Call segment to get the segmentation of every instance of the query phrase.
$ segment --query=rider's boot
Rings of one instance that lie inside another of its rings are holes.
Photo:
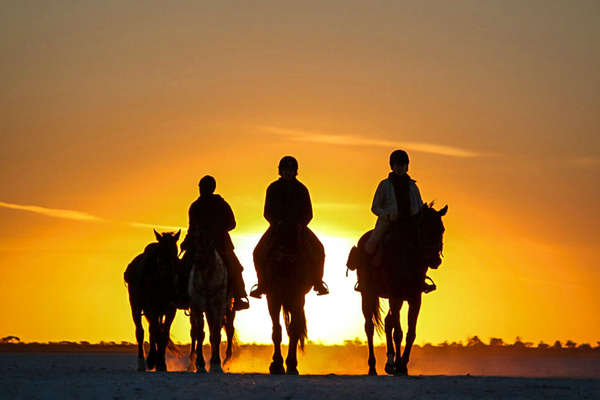
[[[240,311],[245,310],[249,308],[249,303],[245,289],[243,279],[241,274],[241,270],[237,270],[235,275],[231,282],[232,286],[234,299],[233,308],[234,311]]]
[[[329,294],[329,289],[328,289],[326,284],[321,280],[318,280],[313,286],[313,290],[318,293],[316,294],[319,296],[325,295]]]
[[[250,308],[248,299],[245,295],[244,297],[238,297],[234,298],[233,309],[233,311],[240,311],[245,310]]]
[[[249,294],[252,297],[259,299],[261,298],[263,294],[266,294],[266,291],[263,286],[259,283],[255,284],[257,285],[254,285]]]

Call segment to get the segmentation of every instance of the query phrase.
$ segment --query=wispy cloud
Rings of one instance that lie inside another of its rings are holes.
[[[368,138],[357,136],[332,134],[328,133],[309,131],[289,129],[270,126],[260,126],[259,128],[263,130],[274,134],[288,136],[291,140],[318,143],[348,146],[366,146],[385,147],[389,148],[396,147],[401,147],[411,151],[455,157],[465,158],[480,157],[485,154],[461,148],[424,142],[402,141],[394,141]]]
[[[600,157],[580,157],[573,160],[572,159],[572,164],[579,167],[584,167],[588,168],[595,167],[600,167]]]
[[[84,212],[72,210],[50,208],[33,205],[24,205],[4,202],[0,201],[0,207],[10,209],[30,212],[56,218],[80,221],[85,222],[103,222],[121,224],[136,228],[150,228],[162,230],[186,230],[186,227],[152,224],[136,222],[110,220]]]
[[[49,208],[32,205],[24,205],[2,202],[0,200],[0,207],[24,211],[27,211],[52,217],[66,219],[82,221],[98,222],[105,221],[104,219],[84,212],[70,210]]]

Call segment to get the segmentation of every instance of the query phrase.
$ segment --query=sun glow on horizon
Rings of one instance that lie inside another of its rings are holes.
[[[326,253],[324,279],[330,290],[330,294],[326,296],[318,296],[311,290],[306,296],[305,313],[307,318],[308,334],[308,339],[313,342],[327,344],[339,344],[363,335],[362,324],[362,315],[360,311],[360,295],[352,289],[356,280],[356,273],[351,273],[346,277],[346,261],[348,253],[354,242],[350,239],[342,237],[331,236],[315,231],[325,248]],[[271,343],[271,333],[272,323],[268,312],[265,295],[261,300],[250,298],[251,309],[237,313],[235,322],[237,338],[244,343],[253,343],[266,344]],[[252,253],[262,234],[241,234],[232,236],[235,246],[235,251],[245,269],[243,274],[247,290],[256,282],[256,276],[253,265]],[[186,343],[189,341],[189,319],[180,312],[173,325],[172,334],[174,340]],[[288,342],[285,334],[284,343]]]

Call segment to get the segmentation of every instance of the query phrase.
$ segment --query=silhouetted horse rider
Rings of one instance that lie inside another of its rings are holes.
[[[371,256],[373,261],[370,267],[378,267],[385,255],[385,250],[382,241],[386,236],[390,239],[384,242],[394,245],[408,246],[415,243],[417,239],[417,222],[416,218],[423,206],[423,202],[415,180],[408,175],[409,158],[407,153],[402,150],[396,150],[390,154],[390,166],[392,170],[386,179],[380,182],[374,196],[371,210],[378,218],[374,229],[365,245],[365,251]],[[431,285],[423,281],[423,291],[427,293],[435,289],[435,285]],[[358,285],[356,290],[360,291]]]
[[[186,250],[186,254],[192,254],[192,249],[195,243],[194,236],[201,231],[208,232],[212,239],[216,249],[225,262],[228,270],[229,282],[234,299],[234,310],[243,310],[249,308],[245,287],[242,275],[243,268],[234,251],[234,246],[229,234],[230,230],[234,229],[236,225],[234,214],[230,206],[220,195],[214,194],[216,183],[214,178],[207,175],[202,178],[199,183],[200,197],[191,204],[189,211],[189,229],[186,237],[181,245],[182,250]],[[188,269],[189,265],[184,255],[184,263]]]
[[[296,159],[290,156],[285,156],[280,160],[279,169],[280,179],[270,184],[267,190],[264,211],[264,218],[269,222],[270,226],[257,245],[254,252],[258,283],[249,295],[258,298],[265,294],[268,276],[272,272],[265,270],[266,260],[276,241],[281,240],[290,240],[294,242],[300,251],[305,250],[311,258],[309,265],[314,290],[320,295],[324,295],[330,293],[322,280],[324,263],[324,250],[323,246],[317,237],[307,226],[313,217],[311,199],[307,188],[296,178],[298,170],[298,164]]]

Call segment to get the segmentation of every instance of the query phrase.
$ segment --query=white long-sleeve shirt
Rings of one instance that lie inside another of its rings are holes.
[[[374,196],[371,209],[373,213],[379,217],[378,220],[381,218],[388,218],[394,214],[398,213],[397,201],[396,201],[394,188],[390,179],[386,178],[380,182]],[[411,179],[409,185],[410,211],[411,216],[416,215],[424,205],[418,188],[415,181]]]

